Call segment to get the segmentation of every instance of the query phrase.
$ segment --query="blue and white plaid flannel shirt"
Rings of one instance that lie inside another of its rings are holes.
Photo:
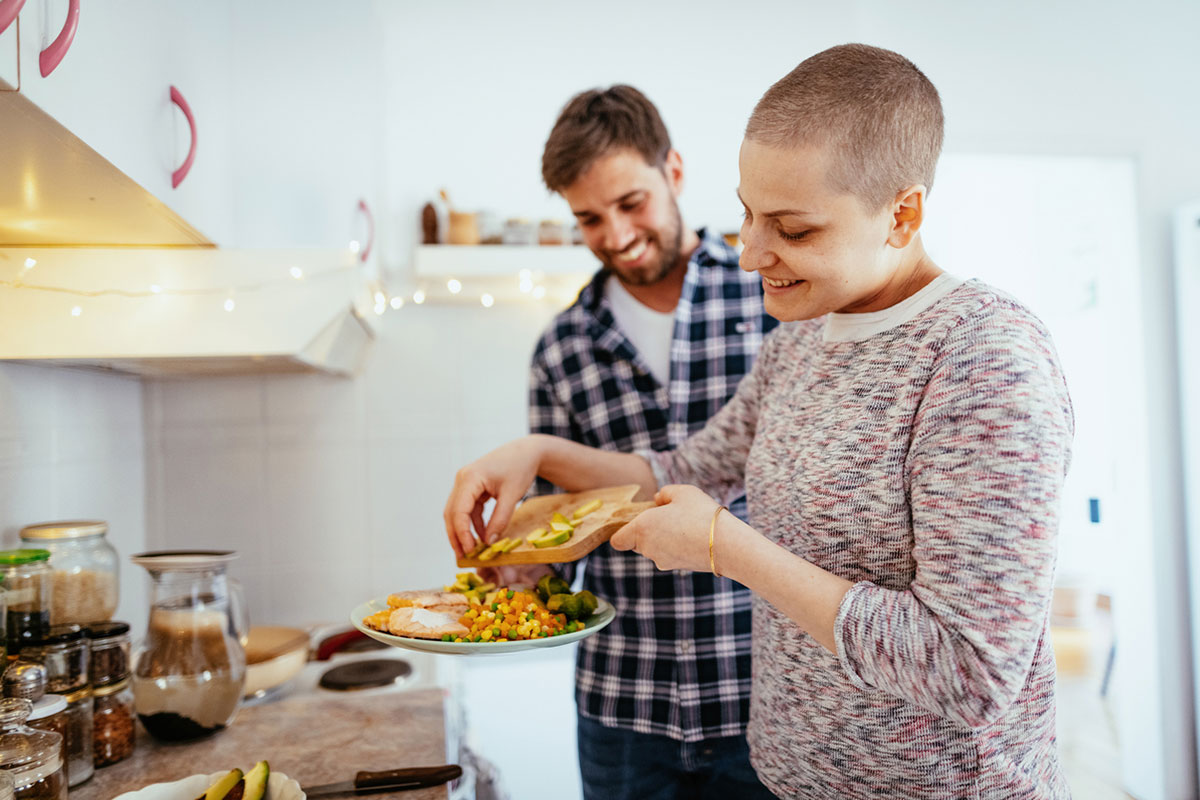
[[[600,270],[572,305],[557,316],[540,340],[532,360],[529,415],[531,432],[552,434],[606,450],[626,452],[673,449],[699,428],[732,397],[739,382],[749,371],[766,333],[779,323],[764,313],[760,277],[739,269],[737,253],[718,237],[700,230],[701,243],[691,257],[676,311],[670,363],[670,386],[662,386],[617,326],[603,289],[607,274]],[[751,592],[735,582],[706,573],[658,570],[651,561],[632,552],[619,552],[604,544],[586,558],[583,586],[616,606],[616,619],[608,628],[580,642],[575,675],[578,712],[603,724],[690,742],[743,734],[747,722],[751,679]],[[744,495],[731,504],[731,511],[745,519]],[[554,490],[550,484],[540,480],[535,494]],[[575,564],[558,567],[571,581]]]

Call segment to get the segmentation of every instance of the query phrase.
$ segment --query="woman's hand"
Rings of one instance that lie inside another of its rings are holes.
[[[541,455],[537,438],[532,436],[518,439],[501,446],[456,472],[454,485],[446,502],[443,515],[447,535],[457,557],[475,548],[477,534],[480,542],[494,540],[507,526],[517,503],[524,495],[536,477]],[[485,526],[483,515],[484,505],[492,499],[496,501],[490,517]]]
[[[660,570],[675,570],[710,571],[708,531],[719,504],[697,487],[685,485],[669,485],[659,490],[654,498],[658,506],[643,512],[619,530],[609,542],[617,550],[632,550],[651,559]]]

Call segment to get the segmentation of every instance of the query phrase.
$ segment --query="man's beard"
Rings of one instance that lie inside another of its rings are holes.
[[[654,245],[658,251],[658,260],[642,267],[633,272],[623,271],[614,264],[610,256],[601,259],[606,271],[616,276],[624,284],[635,286],[645,286],[652,285],[664,279],[676,265],[679,259],[682,245],[682,219],[677,203],[672,203],[671,226],[650,236],[648,244]]]

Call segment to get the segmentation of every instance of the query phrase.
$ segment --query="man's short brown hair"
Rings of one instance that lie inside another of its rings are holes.
[[[849,44],[832,47],[807,59],[768,89],[751,114],[744,136],[758,143],[773,147],[832,146],[834,160],[829,179],[834,190],[854,194],[872,211],[891,203],[899,191],[917,182],[931,188],[943,139],[944,117],[937,89],[912,62],[892,51],[861,44]]]
[[[650,166],[662,168],[671,146],[667,130],[655,106],[639,90],[627,85],[615,85],[607,89],[590,89],[574,96],[562,110],[545,144],[542,161],[542,177],[550,191],[560,192],[572,184],[600,157],[622,149],[631,149],[639,153]]]

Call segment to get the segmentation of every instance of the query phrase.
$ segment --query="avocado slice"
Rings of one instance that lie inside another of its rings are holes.
[[[232,769],[216,781],[207,789],[205,793],[195,800],[223,800],[233,789],[237,784],[243,780],[244,774],[241,769]]]
[[[547,533],[540,537],[529,541],[537,548],[542,548],[559,545],[564,543],[570,539],[573,534],[569,531],[561,531]]]
[[[260,760],[245,777],[245,789],[242,800],[263,800],[266,792],[270,772],[269,763],[265,760]]]

